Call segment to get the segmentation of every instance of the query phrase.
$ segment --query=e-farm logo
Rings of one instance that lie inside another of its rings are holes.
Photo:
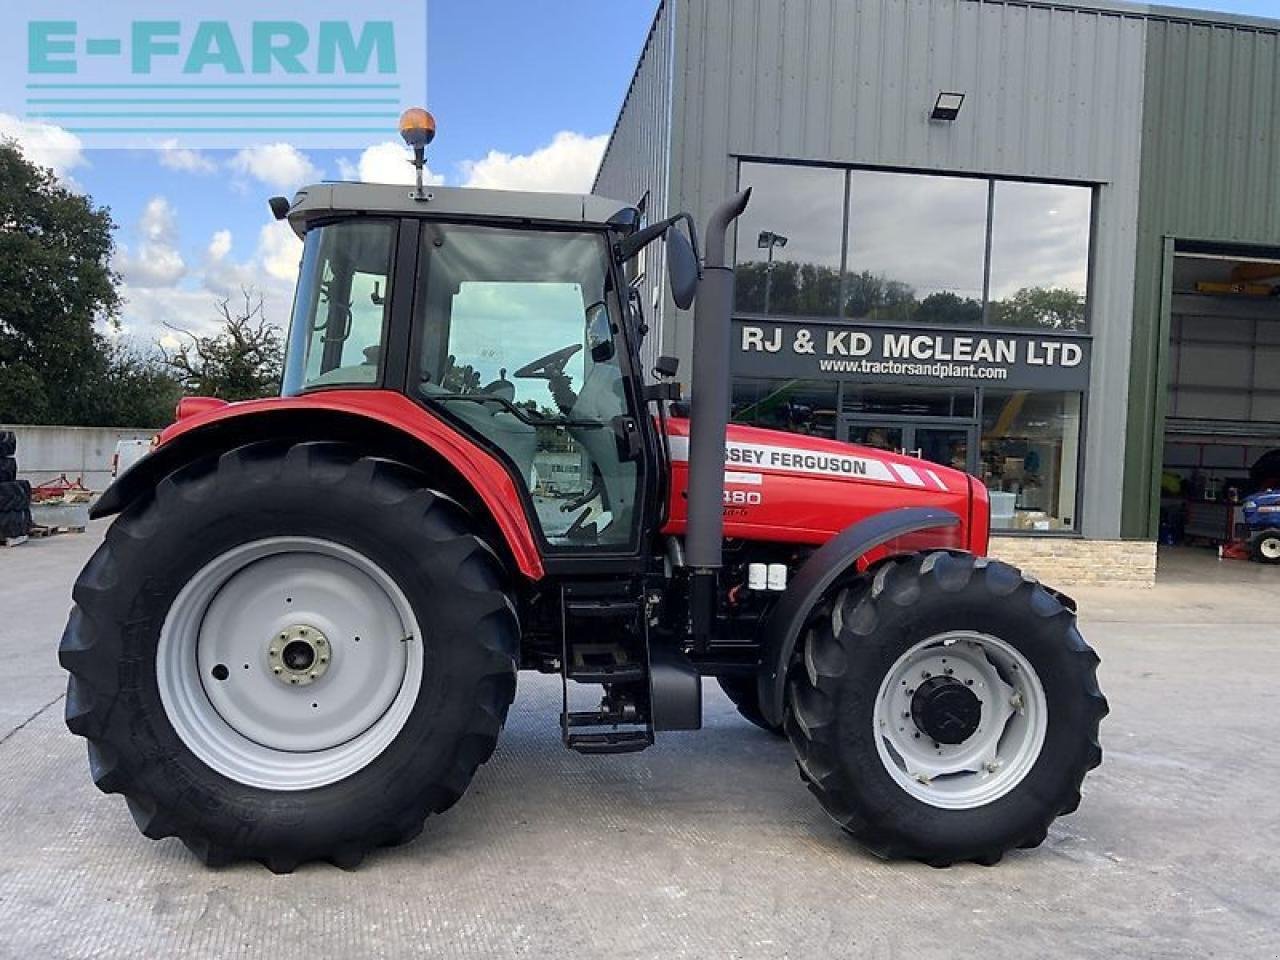
[[[30,10],[21,27],[0,37],[0,60],[16,82],[0,86],[0,111],[72,132],[88,147],[150,147],[178,141],[191,146],[232,147],[283,140],[305,147],[364,146],[372,137],[393,135],[400,110],[426,100],[426,0],[308,0],[304,2],[230,0],[175,3],[150,0],[102,4],[101,0],[26,0]]]

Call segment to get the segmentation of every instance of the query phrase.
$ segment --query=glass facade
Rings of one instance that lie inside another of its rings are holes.
[[[984,178],[744,161],[740,166],[740,185],[753,187],[752,202],[738,226],[736,314],[743,319],[766,317],[783,324],[811,319],[870,329],[949,327],[993,336],[1086,334],[1089,329],[1088,297],[1093,187]],[[1084,390],[1021,389],[1005,386],[926,384],[850,374],[847,379],[770,379],[758,369],[734,383],[732,418],[736,422],[820,436],[906,454],[967,471],[990,487],[994,530],[1037,534],[1078,531],[1078,497]],[[1017,386],[1033,386],[1041,378],[1024,376]]]
[[[844,277],[844,316],[854,319],[902,323],[906,322],[969,325],[981,322],[989,186],[984,180],[856,170],[850,172],[847,230],[847,259]]]
[[[1093,188],[1084,186],[744,161],[740,166],[740,185],[753,187],[752,200],[737,229],[737,311],[747,315],[845,318],[857,321],[1044,329],[1075,332],[1088,328],[1087,296]]]
[[[992,528],[1042,532],[1074,530],[1080,449],[1082,396],[1078,393],[1048,393],[988,390],[982,398],[982,425],[979,474],[992,492]]]

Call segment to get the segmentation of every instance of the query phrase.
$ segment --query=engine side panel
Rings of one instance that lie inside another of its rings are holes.
[[[746,540],[821,545],[856,522],[895,508],[941,508],[960,516],[962,525],[944,533],[932,532],[920,543],[894,543],[878,549],[887,554],[926,547],[950,546],[985,554],[988,534],[985,488],[963,472],[901,455],[818,438],[731,424],[727,435],[725,471],[725,537]],[[662,532],[679,536],[687,525],[688,446],[689,420],[674,417],[668,420],[668,434],[673,462],[667,523]]]

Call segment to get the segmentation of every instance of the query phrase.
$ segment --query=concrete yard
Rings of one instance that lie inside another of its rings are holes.
[[[154,844],[138,835],[121,797],[101,795],[89,781],[84,744],[62,725],[64,677],[54,656],[75,574],[102,534],[101,523],[83,535],[57,535],[0,553],[0,958],[271,957],[691,957],[1174,957],[1273,958],[1280,955],[1280,612],[1280,568],[1212,560],[1205,552],[1169,554],[1155,590],[1079,590],[1084,630],[1103,658],[1100,676],[1113,710],[1103,727],[1104,765],[1088,779],[1081,811],[1056,823],[1043,847],[1010,855],[997,867],[962,866],[946,870],[875,860],[847,841],[800,784],[788,746],[742,722],[714,685],[708,685],[705,730],[661,736],[656,747],[636,755],[589,758],[562,749],[557,724],[559,680],[526,675],[498,751],[459,806],[432,821],[412,845],[375,854],[355,873],[319,864],[279,877],[254,864],[206,870],[175,839]]]

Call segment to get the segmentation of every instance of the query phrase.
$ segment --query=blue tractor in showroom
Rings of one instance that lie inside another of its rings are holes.
[[[1244,504],[1244,518],[1250,532],[1250,555],[1255,561],[1271,564],[1280,564],[1280,489],[1272,489],[1257,493],[1247,498]]]

